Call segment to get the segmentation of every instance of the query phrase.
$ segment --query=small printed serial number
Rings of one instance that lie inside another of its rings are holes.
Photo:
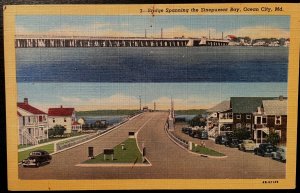
[[[266,180],[264,181],[261,182],[265,184],[270,184],[279,183],[279,181],[275,180]]]

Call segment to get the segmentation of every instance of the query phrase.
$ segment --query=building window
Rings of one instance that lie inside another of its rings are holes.
[[[249,123],[247,123],[246,126],[247,129],[251,129],[251,124]]]
[[[31,128],[28,128],[28,133],[31,134]]]
[[[246,117],[246,119],[251,119],[251,115],[247,114]]]
[[[39,122],[42,122],[42,116],[39,116]]]
[[[28,117],[28,123],[30,123],[30,117]]]
[[[262,120],[262,117],[257,116],[255,120],[256,125],[257,124],[261,124]]]
[[[277,133],[281,139],[281,130],[275,130],[275,133]]]
[[[66,122],[66,118],[64,118],[64,122]]]
[[[262,124],[267,124],[267,117],[263,117],[262,120]]]
[[[236,126],[236,128],[240,129],[241,127],[241,123],[237,123]]]
[[[275,116],[275,125],[281,125],[281,116]]]
[[[241,119],[241,115],[239,114],[237,114],[236,117],[236,119]]]
[[[55,119],[53,117],[53,123],[55,123]]]
[[[23,115],[23,127],[25,124],[25,117]]]

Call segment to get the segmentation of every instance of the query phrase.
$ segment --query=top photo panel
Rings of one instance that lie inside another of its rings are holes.
[[[182,15],[164,16],[139,16],[117,15],[113,16],[51,15],[16,15],[15,38],[17,77],[17,82],[134,82],[178,82],[287,82],[288,74],[288,53],[290,41],[290,16],[214,15],[186,16]]]

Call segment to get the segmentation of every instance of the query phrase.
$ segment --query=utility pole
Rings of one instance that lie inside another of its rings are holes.
[[[145,29],[145,38],[147,38],[147,29]]]
[[[163,28],[161,28],[161,40],[163,37]]]
[[[223,31],[222,33],[222,41],[223,39]]]
[[[156,102],[154,102],[154,111],[156,111]]]
[[[210,38],[210,29],[209,31],[209,40]]]
[[[141,96],[139,96],[139,108],[141,112]]]

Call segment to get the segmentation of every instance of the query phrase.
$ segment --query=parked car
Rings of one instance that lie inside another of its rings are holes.
[[[238,139],[234,138],[228,138],[227,142],[226,140],[225,142],[225,146],[227,146],[233,148],[238,148],[240,143],[240,141]]]
[[[25,167],[30,166],[34,166],[39,167],[41,164],[46,163],[50,163],[50,161],[52,158],[52,157],[47,151],[41,150],[35,150],[37,151],[32,151],[27,159],[22,160],[22,166]]]
[[[253,150],[257,147],[256,146],[253,140],[243,140],[241,144],[239,144],[239,150],[246,151],[255,151]]]
[[[272,159],[274,159],[279,160],[283,162],[286,162],[286,148],[284,147],[280,147],[274,152],[272,152]]]
[[[199,130],[198,133],[197,137],[200,139],[208,139],[208,132],[205,130]]]
[[[223,135],[219,135],[221,136],[217,136],[215,139],[215,143],[217,144],[221,144],[223,145],[227,142],[225,141],[228,141],[228,137]]]
[[[182,130],[185,134],[189,134],[190,133],[192,129],[188,127],[187,127]]]
[[[260,155],[264,157],[265,156],[272,156],[272,152],[275,152],[277,148],[275,148],[277,147],[273,145],[268,143],[263,143],[259,145],[260,146],[254,149],[254,154],[256,155]]]

